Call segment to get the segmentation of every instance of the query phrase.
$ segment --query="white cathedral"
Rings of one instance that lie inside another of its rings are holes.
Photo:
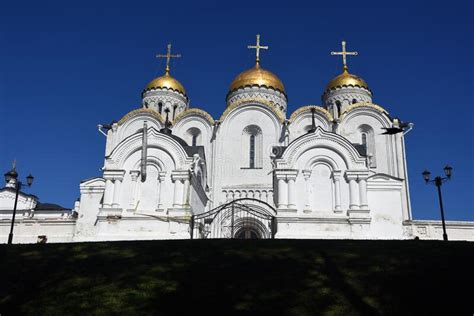
[[[256,64],[234,78],[227,93],[225,110],[217,120],[202,109],[191,108],[185,87],[170,74],[169,62],[172,57],[170,44],[165,57],[167,61],[164,75],[154,79],[142,90],[142,108],[133,110],[109,125],[99,125],[99,130],[106,136],[105,157],[102,176],[81,181],[80,197],[72,210],[49,204],[41,204],[36,196],[20,192],[14,228],[14,243],[128,240],[225,238],[405,239],[442,239],[441,221],[414,221],[411,214],[404,137],[413,124],[404,124],[383,107],[373,103],[371,90],[363,79],[349,72],[345,56],[358,54],[347,51],[343,41],[341,52],[332,52],[343,57],[343,71],[322,90],[322,106],[302,106],[289,115],[287,111],[287,95],[282,82],[275,74],[261,67],[260,50],[269,48],[261,45],[257,34],[256,51]],[[6,242],[11,228],[16,179],[11,179],[0,192],[0,242]],[[449,239],[474,240],[474,222],[446,222]]]

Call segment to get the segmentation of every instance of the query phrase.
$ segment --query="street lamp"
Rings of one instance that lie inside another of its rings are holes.
[[[8,244],[12,244],[13,236],[13,232],[16,213],[18,197],[20,191],[22,186],[22,182],[17,180],[18,176],[18,174],[15,169],[15,163],[12,170],[4,174],[6,183],[8,184],[9,183],[13,180],[15,188],[15,198],[11,227],[8,239]],[[26,178],[27,184],[29,187],[32,185],[34,178],[30,173]]]
[[[430,180],[431,171],[425,170],[422,174],[426,184],[431,183],[435,185],[437,187],[438,191],[439,201],[442,221],[443,231],[443,238],[446,242],[448,239],[446,231],[444,213],[442,200],[441,189],[442,184],[447,181],[451,179],[452,173],[453,168],[448,165],[444,166],[444,170],[446,177],[437,176],[432,180]]]

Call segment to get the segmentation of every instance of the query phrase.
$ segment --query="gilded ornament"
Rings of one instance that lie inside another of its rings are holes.
[[[214,125],[215,121],[210,114],[205,111],[201,109],[195,108],[190,108],[192,109],[188,109],[178,114],[174,120],[173,119],[173,124],[175,124],[181,120],[183,118],[189,115],[195,114],[204,118],[212,125]]]
[[[362,107],[366,107],[374,109],[384,114],[388,115],[389,113],[382,107],[378,105],[371,103],[365,102],[362,102],[358,103],[352,104],[345,109],[341,114],[340,118],[351,111],[356,108]]]
[[[347,56],[357,56],[359,52],[350,52],[346,51],[346,42],[342,41],[342,52],[331,52],[331,55],[338,55],[342,56],[343,66],[343,73],[330,81],[326,88],[326,91],[339,87],[354,86],[364,88],[370,91],[370,90],[366,82],[361,78],[348,72],[347,60]]]
[[[158,77],[154,79],[146,86],[145,91],[153,89],[162,88],[170,89],[178,92],[186,96],[186,92],[182,84],[174,78],[167,73],[165,75]]]
[[[161,76],[154,79],[146,86],[145,91],[153,89],[164,88],[173,90],[178,92],[186,96],[186,91],[181,83],[170,75],[170,58],[180,58],[181,56],[180,54],[172,55],[171,52],[171,44],[168,44],[167,49],[167,54],[159,54],[155,56],[158,58],[166,58],[166,64],[165,75]]]
[[[163,118],[157,111],[150,109],[143,108],[139,108],[132,111],[131,111],[123,116],[118,122],[118,125],[121,125],[131,118],[135,116],[143,113],[148,114],[155,118],[163,124],[164,122]]]
[[[256,86],[263,87],[271,88],[279,91],[285,94],[285,89],[283,84],[277,76],[271,72],[261,68],[260,63],[260,49],[269,49],[269,47],[260,45],[260,36],[261,35],[257,34],[257,40],[256,45],[252,46],[248,46],[249,49],[256,49],[256,63],[254,67],[243,72],[238,75],[233,81],[230,86],[230,92],[234,91],[240,88]]]
[[[292,113],[288,121],[291,123],[296,119],[296,117],[300,115],[301,113],[309,111],[313,108],[318,112],[319,112],[325,116],[328,120],[329,122],[333,121],[333,116],[324,108],[320,106],[314,105],[308,105],[299,108]]]
[[[268,107],[278,118],[281,124],[285,121],[285,117],[283,113],[278,109],[276,109],[274,105],[269,101],[265,99],[259,98],[244,98],[246,99],[241,99],[234,102],[228,105],[226,109],[219,119],[219,122],[223,122],[224,120],[232,110],[243,104],[255,104],[264,105]]]
[[[331,80],[326,87],[326,91],[337,88],[338,87],[355,86],[359,87],[364,88],[370,91],[370,90],[366,82],[361,78],[348,72],[347,69],[344,69],[343,73],[340,75]]]

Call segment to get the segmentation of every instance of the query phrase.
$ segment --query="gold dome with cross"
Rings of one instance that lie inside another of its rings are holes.
[[[180,82],[170,75],[170,58],[180,58],[182,54],[171,55],[171,44],[168,44],[167,49],[167,55],[159,54],[155,56],[158,58],[166,58],[166,64],[165,75],[161,76],[154,79],[146,86],[145,91],[161,88],[171,89],[184,95],[186,95],[186,92],[183,86]]]
[[[239,74],[232,82],[230,86],[230,92],[234,91],[240,88],[246,87],[250,87],[254,86],[271,88],[279,91],[285,94],[285,89],[283,84],[279,78],[276,75],[269,71],[264,69],[260,66],[260,49],[268,49],[268,46],[260,46],[260,36],[261,35],[257,34],[257,41],[255,46],[248,45],[248,49],[256,49],[256,62],[255,66]]]
[[[358,52],[346,52],[346,42],[342,41],[342,52],[331,52],[331,55],[342,55],[343,59],[343,73],[337,76],[330,81],[326,87],[326,91],[329,90],[334,89],[338,87],[355,86],[363,88],[370,90],[366,82],[361,78],[348,72],[348,68],[347,63],[346,56],[350,55],[354,56],[358,55]]]

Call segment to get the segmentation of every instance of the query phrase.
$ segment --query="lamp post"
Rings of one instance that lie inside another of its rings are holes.
[[[6,183],[10,183],[13,179],[15,190],[15,198],[11,227],[8,239],[8,244],[12,244],[13,236],[13,232],[16,213],[18,198],[18,196],[22,186],[22,182],[17,180],[18,178],[18,174],[15,169],[15,165],[14,163],[13,169],[10,171],[4,174]],[[31,186],[33,182],[34,177],[30,174],[26,177],[28,187],[29,186]]]
[[[437,176],[432,180],[430,180],[431,171],[425,170],[422,174],[426,184],[431,183],[435,185],[437,187],[440,207],[442,223],[443,231],[443,239],[448,242],[448,237],[446,231],[443,204],[442,200],[441,187],[443,183],[451,179],[452,173],[453,168],[448,165],[444,166],[444,170],[446,177]]]

